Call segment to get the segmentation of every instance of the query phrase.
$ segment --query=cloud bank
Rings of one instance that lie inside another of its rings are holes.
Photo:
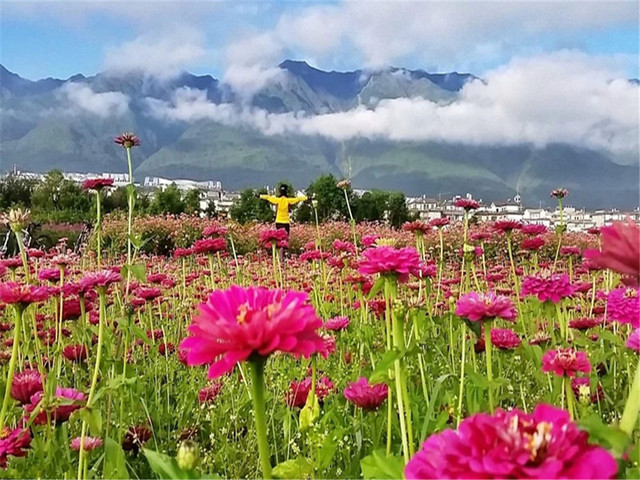
[[[273,114],[260,109],[231,104],[215,104],[208,101],[205,92],[191,89],[178,89],[170,102],[147,98],[148,114],[165,120],[189,122],[207,119],[228,125],[255,128],[268,135],[298,134],[303,135],[319,135],[336,140],[345,140],[362,137],[401,141],[432,141],[484,145],[513,145],[525,143],[540,147],[553,143],[564,143],[611,153],[626,163],[637,162],[639,121],[639,87],[623,78],[610,62],[571,51],[564,51],[551,54],[515,60],[504,66],[487,73],[484,79],[466,84],[455,101],[445,106],[420,97],[381,100],[374,109],[362,106],[348,111],[311,116],[300,113]]]
[[[120,92],[110,92],[96,93],[89,87],[83,84],[75,83],[71,82],[64,85],[57,91],[59,97],[67,107],[66,108],[67,113],[73,114],[82,113],[89,113],[104,118],[123,115],[128,112],[129,106],[129,96]]]

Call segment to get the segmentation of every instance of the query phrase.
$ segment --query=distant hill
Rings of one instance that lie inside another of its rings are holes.
[[[473,146],[447,143],[392,141],[359,139],[337,142],[319,136],[299,135],[265,135],[256,129],[206,120],[187,122],[159,119],[149,114],[149,101],[171,102],[177,90],[185,88],[201,91],[210,103],[238,105],[245,100],[210,75],[198,76],[186,73],[164,82],[134,75],[114,76],[103,73],[92,76],[75,75],[67,79],[27,80],[0,65],[0,170],[10,170],[15,163],[21,170],[46,171],[55,168],[71,171],[126,171],[126,161],[122,149],[113,143],[113,137],[124,131],[135,131],[143,143],[133,154],[136,176],[157,175],[164,177],[219,180],[229,189],[270,184],[286,178],[302,189],[319,174],[332,173],[338,177],[350,175],[355,188],[380,188],[401,190],[410,195],[427,194],[449,196],[469,192],[485,201],[506,199],[519,192],[527,204],[551,204],[548,191],[558,186],[570,188],[572,203],[589,207],[610,207],[631,208],[639,204],[638,166],[624,166],[602,153],[560,144],[537,148],[528,145],[510,146]],[[273,113],[303,112],[308,115],[345,111],[360,106],[371,108],[384,99],[421,97],[444,104],[454,101],[466,82],[478,78],[468,73],[439,73],[393,68],[377,71],[328,72],[317,69],[302,61],[287,60],[278,65],[282,73],[252,96],[250,107]],[[79,108],[70,113],[66,92],[84,87],[96,94],[127,95],[129,109],[114,115]]]

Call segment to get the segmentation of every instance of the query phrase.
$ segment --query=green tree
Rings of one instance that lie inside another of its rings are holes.
[[[218,214],[215,202],[213,199],[210,199],[207,204],[207,208],[204,211],[205,215],[209,218],[217,218]]]
[[[381,221],[385,220],[389,198],[389,192],[378,190],[374,190],[370,192],[366,192],[360,197],[355,197],[353,201],[353,211],[356,222],[369,221]]]
[[[40,221],[75,222],[91,220],[94,216],[94,199],[76,183],[65,178],[60,170],[53,170],[46,175],[42,182],[37,185],[32,194],[32,211],[36,219]]]
[[[126,187],[121,186],[115,189],[107,191],[103,199],[103,212],[108,213],[118,210],[126,211],[128,207],[127,200],[127,196]]]
[[[337,181],[333,175],[323,175],[319,177],[307,188],[306,193],[308,197],[317,201],[318,221],[323,222],[329,220],[344,220],[349,218],[348,210],[346,201],[344,191],[336,186]],[[306,202],[297,209],[295,217],[298,222],[311,222],[315,221],[312,206]],[[347,194],[351,203],[353,200],[353,193],[349,186]]]
[[[150,214],[171,214],[175,215],[183,213],[185,210],[185,205],[180,191],[177,187],[175,183],[170,184],[166,189],[157,189],[149,207]]]
[[[184,195],[183,200],[185,207],[185,212],[189,214],[195,214],[199,215],[201,211],[200,204],[201,191],[196,188],[190,190]]]
[[[400,228],[402,224],[411,219],[411,216],[406,203],[406,198],[403,192],[391,192],[389,195],[387,205],[387,219],[393,228]]]
[[[0,209],[4,210],[16,206],[24,208],[31,208],[31,198],[34,190],[38,183],[36,180],[22,177],[12,174],[7,174],[0,182]]]
[[[259,194],[267,193],[265,188],[258,191],[249,188],[242,191],[240,197],[232,206],[230,210],[230,215],[233,220],[243,224],[253,221],[266,222],[272,222],[275,217],[274,212],[269,203],[259,198]]]

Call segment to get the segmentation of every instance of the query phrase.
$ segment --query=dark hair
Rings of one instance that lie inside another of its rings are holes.
[[[279,186],[279,192],[280,196],[287,196],[288,192],[288,188],[287,185],[284,184]]]

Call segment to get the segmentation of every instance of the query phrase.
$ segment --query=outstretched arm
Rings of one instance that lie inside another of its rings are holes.
[[[270,195],[265,194],[261,194],[259,198],[267,201],[273,204],[276,204],[277,202],[277,198]]]
[[[288,199],[290,204],[294,204],[305,201],[307,200],[307,196],[302,195],[304,196],[302,196]]]

